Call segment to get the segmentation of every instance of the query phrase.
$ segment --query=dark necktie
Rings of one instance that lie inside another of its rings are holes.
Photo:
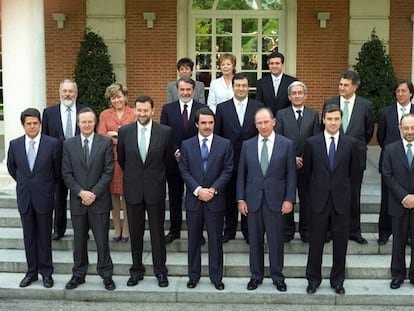
[[[187,128],[188,122],[188,111],[187,109],[188,105],[186,104],[184,104],[184,108],[182,113],[182,117],[183,123],[184,128]]]
[[[336,152],[335,147],[335,141],[334,137],[331,137],[331,141],[329,149],[329,154],[328,154],[330,166],[331,171],[332,171],[334,166],[335,152]]]
[[[300,130],[301,126],[301,123],[303,118],[302,115],[302,111],[300,110],[295,111],[297,112],[298,116],[297,121],[298,127]]]
[[[206,171],[207,167],[208,159],[208,148],[206,142],[207,142],[207,138],[203,138],[202,143],[201,150],[201,154],[203,166],[204,171]]]
[[[267,143],[268,139],[264,137],[261,153],[260,161],[261,169],[264,176],[267,170],[269,161]]]
[[[89,142],[87,138],[85,138],[84,141],[83,151],[84,155],[85,162],[88,167],[89,163]]]
[[[413,158],[412,148],[411,150],[412,144],[410,143],[408,144],[407,145],[407,152],[406,154],[409,166],[411,167],[412,162]]]

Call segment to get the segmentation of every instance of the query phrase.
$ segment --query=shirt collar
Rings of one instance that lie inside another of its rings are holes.
[[[348,99],[344,98],[346,97],[340,96],[341,100],[341,103],[345,103],[343,102],[347,101],[352,104],[353,103],[355,102],[356,95],[354,94]]]
[[[92,134],[88,137],[85,137],[82,133],[80,134],[81,138],[81,142],[83,143],[86,138],[88,139],[88,142],[92,142],[94,137],[94,132],[92,132]]]
[[[37,136],[34,138],[33,139],[26,135],[25,136],[25,144],[28,145],[30,141],[34,140],[35,141],[35,145],[38,146],[39,146],[41,134],[40,131]]]
[[[203,136],[198,133],[197,136],[198,134],[198,139],[201,144],[204,138],[207,138],[208,141],[211,142],[213,138],[213,133],[206,137]]]
[[[268,141],[273,142],[274,142],[275,138],[275,133],[273,130],[270,135],[267,138]],[[260,134],[258,134],[259,140],[259,141],[263,141],[263,140],[265,137]]]
[[[331,139],[331,137],[334,137],[336,142],[337,140],[338,142],[339,136],[339,131],[334,135],[329,134],[325,129],[324,134],[325,140],[327,140],[327,141]]]

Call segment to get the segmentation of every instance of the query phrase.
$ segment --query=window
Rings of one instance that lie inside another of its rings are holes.
[[[218,59],[222,53],[230,53],[235,55],[237,59],[236,72],[246,72],[250,78],[251,92],[254,93],[257,80],[268,72],[266,60],[269,53],[276,50],[283,52],[285,44],[285,14],[283,0],[242,0],[238,1],[230,0],[193,0],[190,12],[190,22],[189,55],[197,61],[195,71],[197,80],[203,81],[208,89],[211,80],[220,76],[220,71],[218,67]]]

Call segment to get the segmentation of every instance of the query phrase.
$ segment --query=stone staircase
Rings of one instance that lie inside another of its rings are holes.
[[[408,281],[398,290],[389,289],[390,276],[391,242],[384,246],[377,246],[377,227],[379,204],[379,177],[374,165],[376,158],[371,163],[372,168],[367,171],[364,178],[362,201],[362,227],[363,235],[368,241],[368,245],[361,245],[349,240],[345,283],[346,295],[336,295],[329,286],[329,275],[331,263],[332,243],[326,244],[323,262],[323,282],[315,295],[306,294],[307,281],[304,277],[307,258],[308,245],[301,242],[297,235],[293,241],[285,244],[285,265],[284,272],[288,289],[285,293],[277,292],[269,278],[265,278],[263,284],[256,291],[249,291],[245,288],[250,277],[248,248],[239,231],[235,240],[224,244],[224,282],[226,287],[224,291],[216,291],[207,276],[208,267],[207,246],[202,246],[202,277],[198,286],[194,289],[187,289],[187,236],[185,223],[179,240],[167,245],[167,262],[170,284],[168,288],[159,288],[152,272],[149,234],[146,230],[143,260],[147,270],[144,280],[135,287],[126,287],[131,259],[129,243],[116,243],[110,242],[111,254],[114,264],[114,280],[117,286],[115,291],[109,292],[104,289],[100,277],[96,275],[96,250],[92,235],[89,244],[90,265],[85,284],[74,290],[64,290],[65,284],[70,279],[72,264],[72,243],[73,233],[69,219],[67,233],[61,241],[53,241],[54,278],[55,286],[51,289],[43,288],[41,280],[22,290],[18,286],[26,270],[26,266],[20,221],[13,190],[0,191],[0,299],[18,299],[108,302],[165,303],[166,309],[170,310],[175,305],[202,304],[209,305],[214,304],[227,306],[245,304],[258,305],[279,304],[315,308],[319,306],[363,306],[371,308],[375,306],[395,308],[399,306],[414,306],[413,287]],[[165,227],[169,228],[169,214],[167,210]],[[407,263],[409,259],[409,248],[407,248]],[[113,237],[113,229],[108,236]],[[266,257],[264,265],[268,265]]]

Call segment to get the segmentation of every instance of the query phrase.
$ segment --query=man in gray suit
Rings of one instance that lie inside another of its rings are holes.
[[[114,290],[116,286],[112,278],[113,266],[109,250],[108,236],[109,228],[109,215],[111,207],[111,195],[109,186],[112,178],[114,167],[114,158],[111,139],[94,133],[96,122],[96,116],[91,108],[82,108],[79,113],[77,119],[81,134],[65,140],[63,148],[62,167],[63,180],[70,191],[70,204],[71,216],[74,233],[74,265],[72,270],[73,276],[66,285],[66,289],[73,289],[84,283],[89,263],[87,250],[88,236],[88,230],[92,230],[96,244],[98,256],[97,269],[98,274],[102,277],[105,289]]]
[[[304,106],[307,98],[307,87],[303,82],[295,81],[288,86],[288,95],[291,105],[277,112],[275,132],[292,140],[293,141],[296,155],[297,185],[299,199],[300,203],[299,216],[299,232],[303,242],[309,242],[309,211],[307,206],[308,196],[307,186],[304,178],[303,163],[304,144],[307,138],[319,133],[320,127],[317,111]],[[289,213],[284,216],[285,220],[285,243],[293,239],[295,231],[294,213]]]
[[[157,278],[159,287],[167,287],[169,284],[167,276],[165,239],[164,232],[166,185],[166,163],[172,156],[172,139],[171,128],[153,121],[154,105],[152,98],[143,94],[137,98],[135,104],[135,110],[137,117],[137,122],[124,126],[120,128],[117,148],[118,154],[118,161],[124,172],[123,186],[125,200],[128,212],[128,219],[130,231],[132,258],[132,265],[130,269],[130,276],[126,286],[135,286],[144,276],[145,268],[142,262],[143,244],[143,238],[145,227],[145,211],[148,215],[154,273]]]
[[[177,68],[180,78],[183,77],[192,78],[192,74],[194,63],[190,58],[185,57],[180,59],[177,63]],[[167,83],[167,103],[171,103],[179,100],[178,87],[178,81],[174,80]],[[194,93],[193,99],[197,102],[206,105],[205,94],[205,86],[203,82],[195,80],[195,84]]]
[[[341,133],[351,136],[357,139],[359,143],[359,161],[360,167],[359,174],[354,177],[352,181],[352,190],[351,194],[352,198],[349,228],[349,239],[361,244],[366,244],[367,240],[361,236],[360,215],[360,203],[361,187],[365,168],[366,170],[367,145],[373,136],[374,126],[374,122],[372,102],[367,99],[356,95],[355,93],[360,83],[360,78],[358,73],[353,71],[348,70],[340,73],[339,90],[340,96],[334,97],[325,101],[324,108],[330,104],[334,104],[340,107],[343,112],[342,124],[340,129]]]

